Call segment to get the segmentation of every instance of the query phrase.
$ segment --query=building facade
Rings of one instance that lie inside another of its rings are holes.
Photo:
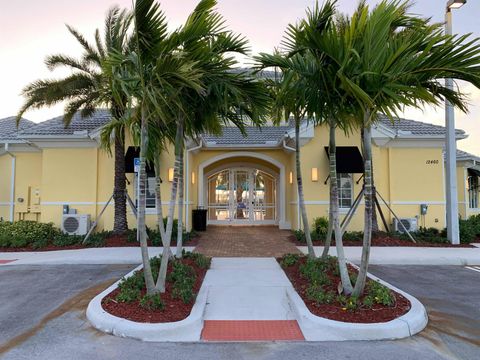
[[[14,118],[0,119],[0,217],[4,220],[31,220],[54,223],[60,227],[65,204],[80,214],[89,214],[92,220],[98,216],[113,193],[114,162],[112,156],[100,147],[99,137],[102,126],[108,122],[110,117],[108,111],[99,110],[90,118],[82,119],[77,115],[66,129],[60,117],[35,124],[26,120],[21,120],[19,129],[14,128]],[[235,127],[224,127],[222,136],[203,135],[188,141],[185,151],[185,224],[188,230],[192,225],[192,210],[199,207],[208,209],[208,224],[223,225],[276,225],[283,229],[297,229],[300,225],[300,214],[298,205],[295,168],[294,131],[292,123],[280,126],[246,127],[246,137]],[[392,228],[395,219],[388,207],[400,218],[416,219],[418,226],[444,228],[445,224],[445,192],[443,147],[446,130],[442,127],[402,118],[393,124],[385,117],[373,128],[373,161],[374,179],[384,219],[378,218],[380,229]],[[302,171],[307,211],[310,219],[322,216],[328,217],[329,192],[328,163],[328,128],[305,122],[302,126],[300,136]],[[359,133],[347,134],[337,131],[337,165],[341,215],[346,216],[362,188],[363,162],[360,149]],[[478,213],[478,193],[479,157],[459,151],[457,167],[460,217],[466,217]],[[170,194],[174,157],[172,148],[161,155],[162,200],[165,215]],[[127,134],[126,155],[127,191],[135,204],[137,182],[134,163],[139,153]],[[154,228],[156,219],[155,202],[155,183],[151,169],[147,169],[148,174],[147,199],[147,225]],[[349,225],[349,230],[363,230],[363,198]],[[113,204],[109,204],[98,225],[99,229],[111,229],[113,225]],[[130,227],[135,227],[134,211],[129,207],[127,212]],[[468,135],[457,129],[457,141]]]

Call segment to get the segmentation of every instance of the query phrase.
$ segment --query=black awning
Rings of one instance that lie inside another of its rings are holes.
[[[363,158],[357,146],[336,146],[336,165],[337,173],[364,173],[364,165]],[[325,150],[328,158],[329,156],[329,150],[328,146],[325,146]]]
[[[479,176],[480,178],[480,171],[475,169],[469,168],[466,170],[468,171],[468,175],[473,176]]]
[[[140,157],[140,148],[136,147],[130,146],[127,150],[125,157],[125,173],[134,173],[134,159]],[[156,175],[155,174],[154,167],[148,160],[146,164],[146,169],[147,175],[152,176]]]

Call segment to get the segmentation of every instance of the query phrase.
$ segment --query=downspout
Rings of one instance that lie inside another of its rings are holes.
[[[198,146],[188,149],[187,148],[186,155],[185,170],[186,174],[186,180],[187,180],[184,185],[185,187],[185,227],[188,232],[189,226],[189,202],[190,204],[189,195],[189,190],[191,179],[190,181],[189,160],[189,156],[190,152],[198,150],[202,148],[203,147],[203,143],[202,139],[200,139],[200,143]]]
[[[298,186],[297,189],[297,199],[296,203],[297,213],[297,229],[299,230],[301,229],[300,218],[300,206],[298,192]],[[286,139],[287,135],[286,135],[283,140],[283,148],[289,151],[296,152],[296,149],[291,147],[286,144]]]
[[[16,156],[12,153],[9,150],[9,143],[5,143],[5,150],[8,155],[11,156],[11,178],[10,199],[10,222],[14,222],[14,213],[15,191],[15,184],[16,162]]]

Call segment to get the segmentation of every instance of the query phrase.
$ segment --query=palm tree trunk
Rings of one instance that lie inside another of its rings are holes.
[[[301,212],[302,219],[305,236],[308,249],[308,256],[315,257],[314,249],[312,243],[309,225],[308,218],[305,206],[304,199],[303,186],[301,169],[300,154],[300,141],[299,137],[300,123],[300,118],[297,116],[295,116],[295,149],[296,169],[299,205]]]
[[[365,200],[364,225],[364,231],[363,244],[360,268],[354,290],[352,295],[360,296],[363,292],[365,286],[368,269],[371,244],[372,226],[373,219],[372,215],[373,207],[372,177],[373,177],[371,165],[372,160],[371,137],[371,126],[366,126],[364,130],[363,148],[364,150],[364,182],[365,192],[364,196]],[[368,119],[368,114],[366,114],[366,119]]]
[[[160,153],[155,158],[154,162],[156,186],[155,185],[156,202],[157,224],[161,238],[162,246],[164,246],[165,242],[165,228],[163,218],[163,214],[161,194],[161,189],[160,166]]]
[[[329,155],[330,185],[330,210],[332,225],[335,235],[335,239],[338,261],[343,290],[343,294],[347,295],[351,294],[353,289],[348,272],[343,244],[341,226],[340,228],[339,213],[338,186],[337,180],[336,157],[336,148],[335,127],[332,123],[330,126],[329,147]]]
[[[166,275],[169,257],[171,238],[172,236],[173,220],[177,195],[179,172],[181,161],[181,153],[183,152],[183,148],[181,139],[183,139],[184,120],[183,116],[180,116],[177,122],[176,136],[175,141],[175,153],[174,176],[172,186],[168,217],[167,218],[167,223],[165,239],[159,273],[155,287],[159,292],[164,293],[165,289]]]
[[[184,173],[183,169],[184,165],[183,137],[180,141],[182,142],[182,149],[180,152],[180,163],[178,171],[178,211],[177,234],[177,239],[176,258],[182,258],[183,242],[183,221],[184,199]]]
[[[142,106],[141,132],[140,149],[140,166],[138,178],[139,184],[138,204],[137,225],[137,238],[140,242],[145,282],[146,286],[147,294],[155,294],[155,285],[150,264],[147,241],[146,227],[145,220],[146,198],[146,150],[148,141],[147,134],[147,129],[144,111]]]
[[[124,128],[115,130],[114,149],[114,223],[113,230],[114,234],[123,234],[128,230],[128,226],[126,210],[126,188],[125,165],[125,151],[124,134],[119,132]],[[116,117],[120,114],[114,114]]]

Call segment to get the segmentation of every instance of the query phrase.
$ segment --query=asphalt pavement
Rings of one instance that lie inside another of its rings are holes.
[[[458,266],[371,266],[372,273],[417,297],[426,306],[430,320],[426,330],[412,338],[393,341],[343,342],[199,343],[149,343],[107,335],[92,328],[85,317],[85,309],[91,298],[134,267],[130,265],[18,265],[0,267],[0,359],[173,359],[204,360],[226,359],[230,360],[257,359],[267,360],[334,359],[413,359],[455,359],[480,360],[480,273]]]

